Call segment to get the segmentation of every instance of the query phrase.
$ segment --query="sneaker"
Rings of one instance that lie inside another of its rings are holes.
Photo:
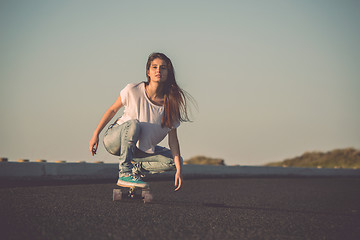
[[[144,188],[148,187],[148,184],[145,182],[139,177],[135,175],[134,175],[126,174],[128,175],[120,176],[119,177],[117,184],[118,186],[127,187],[137,187]]]

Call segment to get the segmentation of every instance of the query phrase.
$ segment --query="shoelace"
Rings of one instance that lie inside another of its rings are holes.
[[[140,177],[136,175],[133,175],[131,176],[132,180],[137,181],[142,181]]]
[[[145,175],[141,172],[139,164],[134,164],[134,166],[132,170],[133,175],[139,176],[141,177],[145,177]]]

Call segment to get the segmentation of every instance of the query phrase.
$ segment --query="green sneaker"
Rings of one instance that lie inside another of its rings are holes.
[[[128,175],[120,176],[117,182],[118,187],[119,186],[126,187],[135,187],[144,188],[148,187],[148,184],[145,182],[139,177],[135,175],[134,175],[126,174]]]

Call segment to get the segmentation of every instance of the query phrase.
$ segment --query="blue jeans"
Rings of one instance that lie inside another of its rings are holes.
[[[136,143],[138,140],[141,132],[138,120],[130,120],[120,125],[116,123],[110,125],[105,134],[103,143],[108,152],[119,157],[119,174],[132,173],[134,166],[140,171],[148,173],[157,173],[165,171],[171,171],[176,169],[172,154],[170,150],[156,145],[154,154],[149,154],[140,150],[136,147]]]

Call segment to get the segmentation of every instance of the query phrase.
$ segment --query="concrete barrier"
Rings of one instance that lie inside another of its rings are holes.
[[[12,179],[21,178],[64,179],[97,179],[116,178],[118,171],[118,164],[97,164],[81,162],[82,163],[69,163],[61,162],[57,163],[39,162],[0,162],[0,178],[5,178]]]
[[[267,177],[334,177],[360,177],[360,169],[332,169],[324,168],[320,169],[316,168],[306,168],[284,167],[276,167],[254,166],[224,166],[190,165],[184,165],[184,172],[189,176],[194,176],[198,175],[205,176],[232,177],[249,177],[253,176],[262,177],[262,176]]]
[[[118,164],[92,163],[81,162],[77,163],[60,163],[38,162],[0,162],[0,178],[13,179],[28,178],[37,179],[111,179],[117,178],[118,172]],[[271,167],[255,166],[220,166],[198,165],[184,165],[183,170],[184,178],[196,178],[219,177],[360,177],[360,169],[328,169],[324,168],[320,169],[316,168]],[[174,172],[164,172],[166,173],[156,174],[148,177],[149,179],[158,178],[166,178],[173,177]]]

